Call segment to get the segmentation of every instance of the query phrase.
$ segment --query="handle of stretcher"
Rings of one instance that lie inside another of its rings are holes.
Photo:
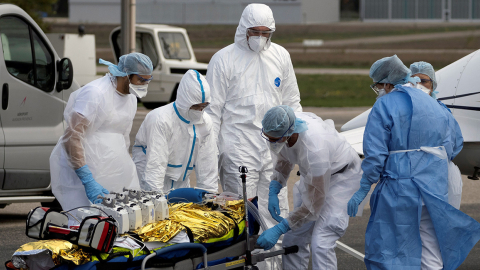
[[[159,250],[154,251],[154,253],[150,254],[143,259],[141,267],[141,270],[145,270],[145,267],[148,260],[159,255],[169,252],[178,250],[191,249],[199,249],[202,251],[205,268],[209,267],[208,266],[207,263],[207,250],[203,245],[195,243],[179,243],[181,244],[177,244],[163,248]]]

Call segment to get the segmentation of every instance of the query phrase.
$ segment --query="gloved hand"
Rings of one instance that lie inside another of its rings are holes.
[[[281,212],[279,205],[279,201],[278,196],[279,193],[282,188],[282,186],[278,181],[272,180],[270,183],[269,190],[268,209],[271,215],[277,222],[281,222],[284,218],[280,216]]]
[[[104,196],[104,194],[109,194],[109,191],[104,188],[98,183],[95,181],[91,172],[88,167],[88,165],[84,165],[84,166],[76,170],[75,171],[75,172],[82,182],[84,186],[86,193],[88,199],[93,203],[98,203],[102,201],[102,199],[97,199],[97,196],[100,195]]]
[[[358,209],[358,207],[360,204],[365,198],[370,190],[371,184],[366,178],[362,177],[362,178],[360,182],[360,188],[352,197],[349,201],[347,206],[348,214],[351,217],[355,217],[357,213]]]
[[[275,246],[279,238],[282,234],[284,234],[290,230],[287,219],[283,219],[280,223],[269,229],[263,232],[257,240],[257,244],[266,250],[268,250]]]

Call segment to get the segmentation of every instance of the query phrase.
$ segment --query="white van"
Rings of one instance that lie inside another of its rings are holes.
[[[156,24],[136,24],[136,51],[144,54],[150,57],[154,66],[153,75],[153,79],[149,84],[147,96],[141,99],[142,102],[147,109],[153,109],[166,104],[172,102],[176,99],[176,92],[180,81],[183,75],[190,69],[194,69],[206,76],[207,64],[197,62],[185,28]],[[121,30],[119,26],[110,33],[110,43],[117,63],[121,53]]]
[[[78,84],[73,81],[73,68],[71,62],[68,58],[60,59],[47,38],[40,28],[28,14],[19,7],[9,4],[0,4],[0,34],[2,53],[0,53],[0,106],[0,208],[10,203],[19,202],[50,202],[54,200],[50,190],[50,180],[49,157],[59,138],[64,133],[64,125],[63,112],[71,92],[79,88]]]

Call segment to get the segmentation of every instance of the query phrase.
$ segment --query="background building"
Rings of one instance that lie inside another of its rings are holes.
[[[281,24],[311,24],[337,22],[340,20],[340,0],[285,0],[281,1],[265,0],[250,1],[244,0],[136,0],[137,18],[137,23],[187,24],[238,24],[239,19],[244,8],[251,3],[263,3],[269,5],[273,11],[276,23]],[[120,0],[69,0],[69,22],[74,23],[120,23]]]
[[[360,7],[360,16],[363,21],[469,21],[480,20],[480,0],[361,0]]]

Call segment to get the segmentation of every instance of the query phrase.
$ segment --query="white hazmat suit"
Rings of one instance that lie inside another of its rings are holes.
[[[176,101],[152,111],[147,115],[138,132],[135,139],[135,144],[132,150],[133,159],[136,165],[138,175],[142,189],[160,191],[166,193],[172,189],[190,187],[189,178],[191,171],[195,169],[198,188],[214,191],[218,191],[218,159],[216,153],[215,139],[212,135],[212,122],[208,114],[204,113],[197,121],[193,115],[200,112],[189,109],[192,105],[210,102],[210,88],[205,78],[195,70],[189,70],[183,77],[179,85]]]
[[[287,220],[291,230],[284,235],[283,242],[284,247],[298,245],[299,253],[283,256],[283,269],[307,269],[310,255],[309,244],[311,249],[313,269],[337,269],[337,264],[335,252],[336,240],[343,236],[348,225],[347,202],[359,187],[360,180],[362,175],[360,158],[344,137],[336,131],[331,120],[324,121],[313,113],[295,113],[296,118],[305,121],[308,126],[308,130],[299,134],[298,141],[291,147],[284,146],[279,154],[272,180],[276,180],[285,187],[291,171],[296,163],[298,164],[301,177],[294,187],[294,203],[295,209],[290,214]]]
[[[137,101],[135,96],[130,94],[121,94],[116,89],[116,77],[109,74],[88,84],[72,93],[67,104],[64,115],[67,127],[65,133],[59,140],[50,157],[50,164],[52,187],[52,191],[64,210],[68,210],[80,206],[87,206],[91,204],[85,193],[85,189],[74,169],[83,165],[77,165],[84,162],[88,165],[96,181],[110,192],[121,192],[123,188],[140,189],[134,164],[128,151],[130,145],[129,136],[137,107]],[[75,156],[81,152],[83,155]]]
[[[271,9],[263,4],[249,4],[243,12],[235,36],[235,43],[224,48],[213,56],[208,66],[207,77],[212,93],[212,102],[207,111],[212,118],[214,134],[218,139],[220,178],[223,190],[241,194],[242,188],[238,170],[239,166],[246,166],[249,171],[247,178],[247,197],[259,196],[259,211],[266,220],[269,227],[277,223],[271,217],[267,209],[270,178],[273,172],[272,158],[267,141],[260,136],[262,126],[261,122],[264,115],[270,108],[279,105],[288,105],[296,111],[301,111],[299,90],[289,53],[282,47],[268,40],[263,49],[258,52],[252,51],[249,47],[246,34],[248,28],[263,26],[275,31],[275,23]],[[288,211],[287,189],[279,193],[281,213],[284,217]]]

